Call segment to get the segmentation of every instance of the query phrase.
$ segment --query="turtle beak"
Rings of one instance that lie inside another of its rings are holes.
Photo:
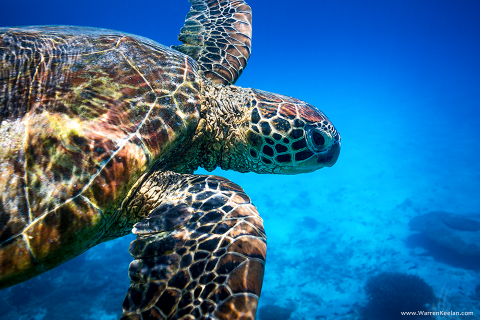
[[[308,173],[313,172],[324,167],[332,167],[336,162],[339,156],[341,147],[341,143],[339,138],[329,149],[317,153],[308,159],[301,162],[297,162],[294,166],[281,168],[278,173],[285,174],[291,174]]]
[[[338,158],[340,153],[341,145],[340,140],[332,145],[329,149],[322,152],[317,153],[309,159],[301,163],[297,163],[293,173],[304,173],[311,172],[315,171],[324,167],[332,167],[336,162]]]
[[[341,147],[341,143],[339,139],[338,141],[333,144],[330,149],[317,155],[317,164],[321,164],[325,167],[332,167],[336,162],[339,156],[340,151]]]

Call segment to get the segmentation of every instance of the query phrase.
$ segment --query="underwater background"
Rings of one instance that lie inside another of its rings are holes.
[[[471,0],[369,0],[271,1],[249,0],[253,13],[253,36],[252,55],[245,71],[236,84],[288,95],[307,101],[325,112],[342,136],[342,150],[336,165],[313,173],[288,176],[245,174],[216,170],[214,174],[221,175],[241,185],[257,207],[263,219],[268,238],[267,266],[257,318],[261,320],[316,319],[416,319],[412,316],[399,317],[397,312],[383,313],[382,305],[425,308],[401,311],[435,310],[474,313],[461,316],[442,314],[435,319],[480,319],[480,158],[480,2]],[[57,268],[25,283],[0,291],[0,319],[118,319],[129,282],[128,265],[132,261],[127,248],[135,236],[131,235],[98,246]],[[62,24],[108,28],[145,36],[166,45],[178,45],[177,36],[190,6],[186,0],[136,1],[64,1],[0,0],[0,26]],[[423,301],[432,287],[435,301]]]

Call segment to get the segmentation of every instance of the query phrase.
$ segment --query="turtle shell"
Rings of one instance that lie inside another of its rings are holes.
[[[139,177],[154,163],[171,156],[175,149],[191,138],[199,120],[200,96],[200,80],[197,63],[188,56],[144,38],[103,29],[52,26],[0,29],[0,279],[21,277],[18,273],[20,269],[27,270],[27,279],[42,270],[49,269],[81,253],[106,237],[117,237],[130,232],[128,219],[120,217],[116,209]],[[115,221],[114,236],[106,234]]]

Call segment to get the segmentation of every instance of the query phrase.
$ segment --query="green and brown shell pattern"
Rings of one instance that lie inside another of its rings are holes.
[[[0,269],[1,287],[9,286],[9,278],[30,278],[79,254],[107,238],[117,237],[130,232],[133,223],[115,211],[139,176],[153,163],[168,157],[175,147],[191,139],[198,121],[200,102],[200,84],[197,64],[189,57],[144,38],[102,29],[51,26],[8,29],[0,29],[0,178],[0,256]],[[106,231],[117,233],[109,236]]]

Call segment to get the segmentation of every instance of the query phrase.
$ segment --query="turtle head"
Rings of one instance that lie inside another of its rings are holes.
[[[327,117],[319,110],[305,102],[297,99],[254,89],[231,86],[213,86],[207,92],[206,99],[208,106],[203,109],[207,111],[205,118],[205,127],[209,133],[205,135],[207,139],[200,149],[201,166],[208,170],[213,170],[218,164],[221,168],[244,172],[292,174],[311,172],[321,168],[334,165],[339,155],[340,149],[340,135]]]
[[[338,158],[340,150],[340,135],[324,113],[307,103],[297,99],[254,89],[251,89],[254,99],[250,114],[250,123],[245,135],[248,161],[254,165],[252,171],[287,174],[293,174],[311,172],[321,168],[333,166]]]

